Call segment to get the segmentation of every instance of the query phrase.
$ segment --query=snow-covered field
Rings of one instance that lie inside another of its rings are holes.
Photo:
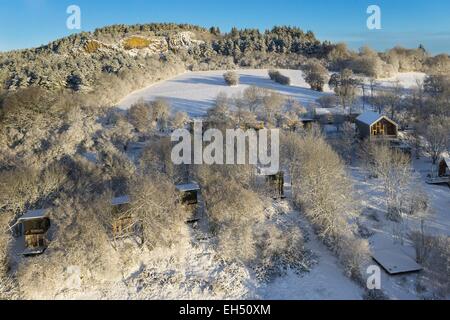
[[[223,74],[227,71],[188,72],[169,80],[155,84],[151,86],[132,93],[119,102],[119,107],[123,109],[127,109],[133,104],[140,99],[147,101],[151,101],[157,98],[165,98],[170,102],[173,111],[183,111],[187,113],[192,117],[200,117],[206,114],[206,111],[213,106],[214,101],[219,93],[223,92],[230,96],[238,94],[247,88],[252,85],[269,89],[275,90],[285,95],[293,97],[304,105],[307,106],[326,93],[321,93],[311,90],[309,85],[304,81],[302,72],[298,70],[280,70],[283,74],[291,78],[291,86],[283,86],[271,80],[268,75],[268,70],[238,70],[240,77],[240,86],[227,86],[223,78]],[[325,91],[330,93],[330,89],[326,86]]]
[[[423,82],[424,78],[425,80],[426,75],[425,73],[417,72],[407,72],[405,73],[399,73],[396,75],[389,78],[378,79],[380,80],[376,81],[381,85],[386,87],[393,86],[397,83],[398,83],[403,87],[407,89],[411,89],[417,86],[418,82]]]
[[[279,70],[285,75],[290,77],[292,85],[288,86],[281,85],[273,81],[269,78],[267,69],[242,69],[236,71],[240,76],[240,84],[237,86],[227,86],[223,78],[224,71],[188,72],[166,81],[160,82],[140,90],[134,92],[122,99],[118,104],[119,108],[123,109],[127,109],[140,99],[147,101],[151,101],[157,98],[163,98],[169,101],[174,112],[179,111],[183,111],[192,117],[200,117],[205,115],[208,109],[212,107],[216,98],[219,93],[224,92],[230,97],[240,93],[247,88],[252,85],[277,91],[287,96],[294,98],[307,108],[319,98],[327,94],[331,94],[332,90],[325,84],[324,93],[322,93],[311,90],[309,85],[305,82],[302,71],[298,70]],[[397,82],[406,89],[414,88],[418,80],[422,82],[426,74],[415,72],[410,72],[406,73],[400,73],[390,78],[376,80],[376,87],[381,88],[388,88],[394,86]]]

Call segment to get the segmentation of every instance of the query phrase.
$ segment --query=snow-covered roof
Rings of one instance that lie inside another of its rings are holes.
[[[257,170],[257,174],[263,176],[271,176],[276,175],[281,172],[279,171],[269,167],[258,167]]]
[[[332,113],[330,109],[328,108],[316,108],[315,110],[315,114],[318,115],[331,115]]]
[[[178,191],[183,192],[195,191],[199,191],[200,189],[199,185],[195,182],[192,183],[184,184],[177,185],[176,188]]]
[[[391,275],[419,271],[423,268],[415,262],[412,258],[407,255],[399,248],[395,247],[383,249],[376,250],[378,249],[373,250],[372,258],[378,263]]]
[[[130,203],[130,199],[129,196],[125,195],[127,196],[122,196],[112,199],[111,203],[113,206],[126,204]]]
[[[98,159],[98,156],[96,152],[86,152],[82,154],[83,157],[89,161],[93,163],[97,163]]]
[[[26,221],[28,220],[39,219],[44,218],[48,216],[48,209],[40,209],[38,210],[30,210],[28,211],[18,219],[18,222]]]
[[[363,113],[356,118],[357,121],[361,122],[370,126],[382,119],[384,119],[383,118],[396,125],[398,125],[396,123],[387,117],[383,115],[376,112],[371,111],[367,111]]]

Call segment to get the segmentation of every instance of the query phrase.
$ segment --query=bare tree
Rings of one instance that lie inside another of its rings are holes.
[[[146,131],[151,127],[152,117],[150,108],[150,104],[147,103],[141,100],[136,103],[132,105],[128,111],[128,115],[130,123],[133,124],[136,129],[140,132]]]
[[[171,121],[174,128],[179,129],[183,128],[185,126],[189,119],[187,113],[183,112],[176,112]]]
[[[326,84],[328,77],[328,72],[326,68],[321,64],[319,60],[315,59],[310,59],[302,68],[305,75],[305,80],[311,87],[311,89],[322,92],[325,84]]]
[[[422,127],[421,132],[425,140],[424,144],[424,148],[428,153],[432,160],[434,166],[437,162],[437,161],[443,152],[447,151],[449,147],[450,143],[450,117],[442,118],[435,116],[431,116],[427,123]]]
[[[141,222],[144,243],[151,249],[158,247],[168,247],[179,242],[188,237],[188,232],[186,222],[189,217],[189,211],[184,209],[181,205],[176,191],[174,186],[168,179],[161,175],[139,177],[133,184],[130,193],[131,197],[130,212],[137,219]]]
[[[274,91],[269,91],[266,95],[263,100],[264,108],[264,114],[266,122],[270,123],[274,123],[275,118],[280,114],[281,110],[282,110],[286,100],[285,96],[279,93]]]
[[[348,107],[350,107],[350,114],[351,112],[351,106],[355,100],[356,94],[356,90],[358,82],[353,76],[353,72],[349,69],[344,69],[342,72],[333,74],[330,79],[329,82],[330,87],[333,88],[337,96],[339,97],[344,110]]]
[[[168,120],[170,116],[170,106],[169,102],[165,99],[161,98],[157,99],[151,103],[151,107],[153,120],[157,122],[160,128],[163,129],[166,127]]]
[[[411,161],[409,156],[395,149],[391,149],[387,144],[382,144],[372,143],[370,153],[370,158],[366,161],[372,166],[373,174],[379,178],[382,182],[386,198],[387,214],[388,218],[395,221],[401,221],[404,214],[407,214],[404,204],[412,179]]]
[[[260,88],[256,86],[250,86],[244,90],[243,95],[244,100],[250,112],[256,112],[257,109],[261,106],[263,97],[264,96],[263,89]]]

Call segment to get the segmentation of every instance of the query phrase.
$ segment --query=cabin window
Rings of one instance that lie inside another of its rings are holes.
[[[182,203],[188,205],[192,205],[197,204],[198,200],[197,199],[197,191],[186,191],[188,192],[184,192],[182,196]]]
[[[376,136],[381,135],[385,135],[385,127],[381,121],[380,121],[373,125],[372,130],[372,135]]]
[[[43,219],[34,219],[26,221],[23,222],[23,228],[25,235],[37,234],[44,233],[49,229],[50,225],[50,220],[47,218]]]

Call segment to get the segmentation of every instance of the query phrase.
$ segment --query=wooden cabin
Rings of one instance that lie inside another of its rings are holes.
[[[112,232],[114,237],[122,237],[126,235],[132,231],[134,225],[134,221],[132,216],[130,212],[130,200],[129,196],[123,196],[112,199],[111,203],[112,207]]]
[[[182,184],[176,185],[176,189],[181,195],[181,203],[191,214],[190,218],[187,221],[187,223],[193,223],[198,221],[202,218],[200,210],[198,209],[199,197],[200,188],[197,183],[193,182],[193,183]]]
[[[389,139],[396,139],[398,136],[398,125],[392,120],[385,116],[375,112],[365,112],[357,117],[355,122],[357,127],[358,136],[362,139],[376,139],[380,138]]]
[[[25,248],[22,254],[26,256],[33,255],[37,255],[42,253],[46,250],[48,241],[46,237],[48,231],[50,227],[50,219],[48,215],[48,210],[44,209],[34,210],[29,211],[19,218],[16,224],[19,228],[19,236],[23,236]]]
[[[259,176],[263,176],[265,179],[265,183],[266,185],[270,190],[271,195],[276,199],[282,198],[281,199],[285,198],[284,191],[284,183],[285,181],[284,176],[284,172],[282,171],[275,172],[271,170],[269,170],[265,168],[258,168],[258,174]]]
[[[441,177],[450,177],[450,157],[442,157],[438,164],[438,176]]]
[[[200,190],[200,188],[198,184],[194,182],[195,183],[181,184],[177,185],[176,187],[177,191],[181,193],[181,201],[183,205],[192,206],[198,204],[198,194]]]
[[[266,180],[273,189],[274,191],[274,196],[277,198],[284,198],[284,172],[281,171],[275,174],[269,175],[266,178]]]

